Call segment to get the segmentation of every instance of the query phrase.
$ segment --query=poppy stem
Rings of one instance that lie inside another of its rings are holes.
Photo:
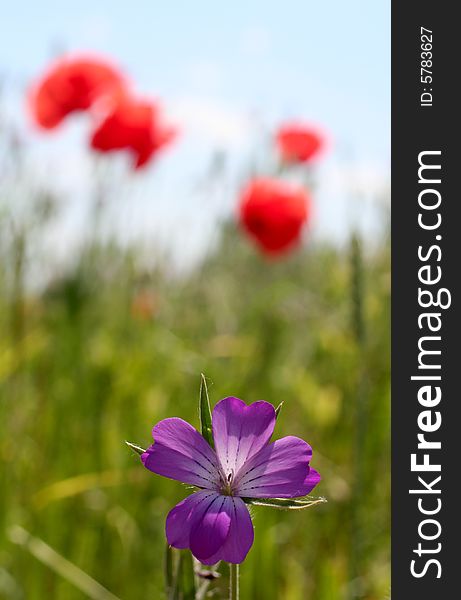
[[[229,563],[229,600],[239,600],[239,565],[235,564]]]

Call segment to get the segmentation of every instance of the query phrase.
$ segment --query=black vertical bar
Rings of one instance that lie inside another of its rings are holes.
[[[393,0],[392,5],[392,413],[392,594],[393,600],[426,599],[449,600],[461,597],[458,578],[461,573],[461,468],[459,463],[461,434],[461,396],[456,375],[461,372],[461,318],[458,301],[461,275],[461,196],[457,182],[459,167],[461,129],[457,97],[460,80],[459,22],[455,17],[456,3],[428,1],[404,2]],[[430,166],[418,173],[420,162]],[[435,306],[438,297],[446,308]],[[425,459],[430,470],[422,471]],[[424,447],[427,442],[434,442],[432,448]],[[441,399],[436,398],[440,387]],[[415,465],[411,467],[412,454]]]

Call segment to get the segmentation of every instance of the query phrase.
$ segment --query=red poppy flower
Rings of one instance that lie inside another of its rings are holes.
[[[322,148],[324,144],[323,137],[316,131],[304,125],[297,123],[289,123],[280,127],[276,135],[276,142],[282,159],[288,162],[303,163],[309,162]]]
[[[279,180],[260,178],[251,181],[245,188],[241,197],[240,208],[240,222],[244,229],[262,250],[266,254],[274,255],[281,254],[289,250],[299,242],[303,226],[308,220],[310,209],[310,198],[304,189]]]
[[[33,116],[38,124],[45,129],[52,129],[61,123],[63,119],[73,112],[88,110],[98,100],[102,97],[124,88],[125,82],[121,74],[112,66],[100,59],[91,57],[75,57],[62,59],[55,63],[38,83],[33,87],[30,97],[30,105]]]
[[[148,100],[141,100],[124,95],[120,95],[116,100],[109,113],[97,127],[94,131],[91,138],[91,148],[103,153],[125,149],[131,151],[134,157],[134,165],[136,169],[146,164],[156,152],[173,140],[176,135],[176,130],[165,124],[160,113],[160,109],[158,105]]]

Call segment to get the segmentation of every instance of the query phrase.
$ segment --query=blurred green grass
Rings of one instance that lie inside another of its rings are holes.
[[[137,266],[136,250],[95,244],[85,250],[72,269],[36,293],[22,291],[15,281],[15,261],[4,250],[0,278],[0,443],[1,472],[0,515],[0,598],[36,600],[78,600],[86,596],[7,537],[10,526],[21,525],[122,599],[163,598],[164,520],[169,509],[189,492],[181,484],[151,475],[125,446],[124,439],[148,446],[152,426],[163,417],[180,416],[198,426],[197,406],[201,371],[207,375],[212,403],[230,394],[250,402],[261,399],[284,406],[276,428],[276,436],[295,435],[305,438],[314,448],[313,465],[324,477],[314,494],[328,497],[328,504],[299,512],[285,512],[253,507],[256,541],[241,571],[241,598],[259,600],[333,600],[350,598],[383,599],[389,595],[389,428],[389,246],[386,238],[373,250],[364,247],[363,312],[366,336],[360,344],[354,331],[353,273],[350,248],[338,248],[316,242],[283,261],[270,262],[258,256],[230,225],[224,225],[219,245],[198,268],[180,277],[173,275],[166,260],[147,270]],[[362,394],[360,464],[357,470],[357,394]]]

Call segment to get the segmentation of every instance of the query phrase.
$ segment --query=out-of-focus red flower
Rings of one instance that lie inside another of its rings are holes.
[[[118,95],[110,111],[94,131],[91,137],[91,148],[103,153],[125,149],[131,151],[134,157],[134,165],[136,169],[146,164],[154,154],[173,140],[178,132],[164,122],[159,106],[152,101],[134,98],[127,95]]]
[[[309,217],[310,211],[310,197],[303,188],[278,180],[266,178],[258,178],[251,180],[242,193],[239,210],[240,224],[261,249],[265,253],[271,255],[281,254],[293,248],[300,240],[302,229]]]
[[[131,305],[131,314],[134,319],[142,321],[148,321],[153,319],[158,312],[159,308],[159,300],[156,294],[149,290],[144,289],[141,290],[133,297]]]
[[[48,71],[33,87],[29,97],[31,112],[37,124],[46,129],[51,129],[59,125],[65,117],[74,112],[87,110],[103,97],[121,91],[126,85],[123,77],[119,71],[111,65],[99,58],[82,56],[61,59],[52,66]]]
[[[276,134],[276,141],[279,152],[283,160],[287,162],[304,163],[308,162],[317,155],[324,145],[324,138],[319,132],[308,126],[298,123],[287,123],[279,128]]]

